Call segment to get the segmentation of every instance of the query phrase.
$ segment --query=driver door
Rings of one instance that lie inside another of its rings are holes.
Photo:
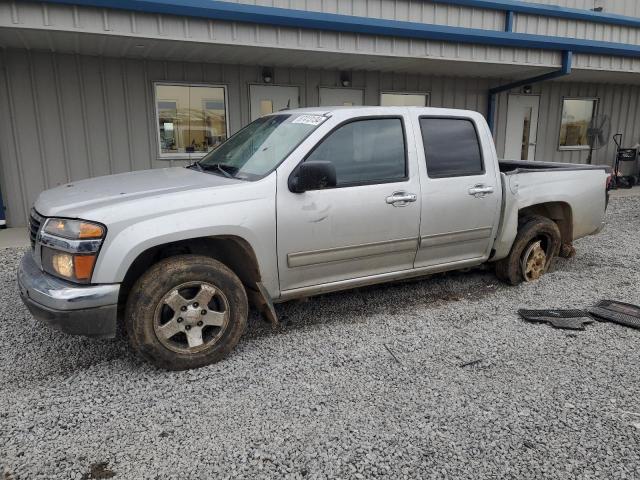
[[[294,194],[287,187],[287,178],[280,178],[277,196],[277,230],[278,258],[281,290],[283,294],[292,290],[413,268],[413,263],[418,246],[420,211],[420,187],[414,143],[407,119],[403,115],[391,116],[370,116],[347,120],[331,130],[302,161],[315,160],[331,161],[336,169],[337,187]],[[408,195],[413,199],[406,201],[395,201]]]

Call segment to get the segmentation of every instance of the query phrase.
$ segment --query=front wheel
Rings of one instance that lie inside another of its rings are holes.
[[[127,301],[125,322],[129,341],[134,350],[147,360],[159,367],[171,370],[181,370],[201,367],[219,361],[235,347],[246,327],[248,312],[248,303],[245,289],[237,276],[225,265],[209,257],[193,255],[180,255],[163,260],[152,266],[134,285]]]
[[[496,274],[500,280],[515,286],[523,281],[528,282],[537,280],[550,269],[559,253],[561,244],[561,235],[556,223],[548,218],[540,216],[532,216],[525,219],[521,224],[511,249],[509,256],[496,262]]]

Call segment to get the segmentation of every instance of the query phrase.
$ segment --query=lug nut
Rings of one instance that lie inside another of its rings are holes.
[[[181,317],[180,316],[177,320],[178,324],[179,323],[183,322],[183,318]]]
[[[191,326],[190,325],[186,325],[185,328],[186,330],[190,330],[191,328]]]
[[[198,302],[194,302],[193,305],[194,308],[198,308],[199,304]]]
[[[182,306],[180,309],[182,310],[180,311],[184,311],[183,312],[187,310],[187,307],[186,306]]]
[[[203,327],[203,321],[200,321],[196,324],[201,327],[202,325]]]
[[[204,315],[206,315],[207,314],[207,310],[203,309],[202,311],[201,309],[201,314]]]

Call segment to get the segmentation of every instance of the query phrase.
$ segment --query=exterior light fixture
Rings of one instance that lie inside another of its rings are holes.
[[[346,71],[344,71],[340,73],[340,82],[343,87],[350,87],[352,84],[351,77],[351,73]]]
[[[272,69],[268,67],[264,67],[262,71],[262,78],[264,83],[272,83],[273,79],[273,74]]]

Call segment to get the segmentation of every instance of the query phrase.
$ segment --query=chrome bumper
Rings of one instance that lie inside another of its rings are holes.
[[[114,337],[116,332],[118,299],[120,284],[78,286],[54,277],[40,270],[35,261],[32,252],[28,252],[23,256],[18,270],[17,277],[21,298],[34,317],[70,334],[103,337]]]

